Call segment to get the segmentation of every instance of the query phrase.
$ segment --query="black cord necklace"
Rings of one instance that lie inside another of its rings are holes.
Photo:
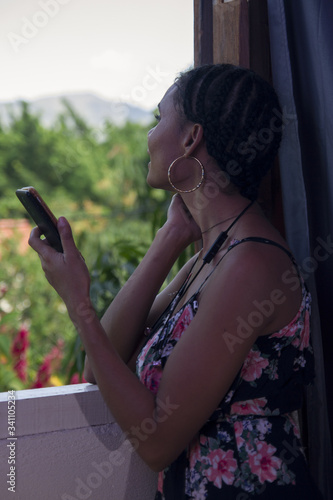
[[[229,226],[226,230],[227,231],[222,231],[208,251],[203,258],[203,262],[206,263],[210,263],[213,258],[226,240],[228,236],[228,233],[230,230],[238,221],[244,214],[254,203],[254,201],[251,201],[236,218]]]
[[[149,336],[157,331],[157,329],[162,325],[161,320],[163,320],[163,324],[167,323],[176,307],[179,302],[185,294],[191,285],[200,273],[205,265],[211,262],[227,238],[230,230],[244,214],[254,203],[254,201],[251,201],[236,218],[229,226],[226,230],[221,232],[203,258],[203,261],[200,267],[192,278],[192,271],[188,275],[174,298],[170,303],[165,310],[157,320],[152,328],[147,328],[147,332],[146,335]],[[197,261],[197,259],[193,265],[192,269]],[[166,313],[168,315],[164,321]]]
[[[191,272],[185,281],[183,286],[185,285],[187,286],[182,290],[182,286],[178,293],[182,292],[180,298],[179,296],[179,300],[182,298],[192,283],[197,277],[205,265],[211,262],[221,247],[228,237],[228,233],[230,230],[238,221],[244,214],[254,203],[254,201],[251,201],[236,218],[229,226],[226,230],[221,232],[205,255],[204,254],[202,265],[196,273],[192,280],[189,282],[190,277],[191,279]]]
[[[200,234],[204,234],[206,233],[212,229],[232,219],[236,218],[236,216],[231,216],[233,217],[230,217],[221,221],[220,221],[217,223],[211,226],[207,229],[201,232],[203,233]]]

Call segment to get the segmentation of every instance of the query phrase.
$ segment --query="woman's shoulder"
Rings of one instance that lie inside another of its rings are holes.
[[[239,231],[229,240],[228,253],[230,252],[229,263],[233,262],[233,260],[241,260],[252,261],[262,267],[268,264],[268,269],[271,271],[280,267],[286,266],[288,267],[295,262],[292,252],[286,240],[281,234],[270,222],[266,217],[254,217],[248,221],[250,222],[240,226]]]
[[[208,295],[219,295],[221,302],[226,295],[230,299],[239,305],[240,309],[236,314],[246,316],[250,314],[254,316],[260,307],[270,312],[266,322],[267,326],[259,335],[278,330],[290,322],[299,309],[302,299],[302,285],[295,262],[288,246],[282,239],[272,240],[267,237],[248,237],[236,239],[230,242],[228,249],[220,262],[215,262],[216,268],[210,280],[208,280],[205,292]]]

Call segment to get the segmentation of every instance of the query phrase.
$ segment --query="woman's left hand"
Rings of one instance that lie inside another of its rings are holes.
[[[168,211],[167,216],[166,226],[173,228],[177,230],[179,234],[179,238],[185,241],[185,246],[190,244],[201,239],[202,235],[199,227],[193,218],[191,214],[183,200],[180,194],[175,194],[172,198]]]
[[[51,247],[47,241],[40,239],[41,233],[38,227],[35,227],[30,234],[29,244],[39,255],[44,272],[47,279],[63,300],[69,310],[80,308],[85,303],[89,302],[90,275],[83,258],[76,246],[73,238],[71,228],[68,222],[64,217],[60,217],[58,221],[58,228],[63,248],[63,253],[58,252]]]

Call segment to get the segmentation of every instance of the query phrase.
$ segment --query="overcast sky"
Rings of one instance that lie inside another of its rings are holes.
[[[119,101],[125,101],[149,109],[154,108],[178,73],[193,64],[193,0],[0,0],[0,59],[1,63],[0,100],[29,99],[57,94],[79,92],[92,92],[102,97]]]

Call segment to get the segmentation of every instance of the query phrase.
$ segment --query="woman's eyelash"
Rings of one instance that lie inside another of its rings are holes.
[[[160,114],[156,113],[155,112],[154,116],[157,121],[159,121],[161,117],[160,118]]]

